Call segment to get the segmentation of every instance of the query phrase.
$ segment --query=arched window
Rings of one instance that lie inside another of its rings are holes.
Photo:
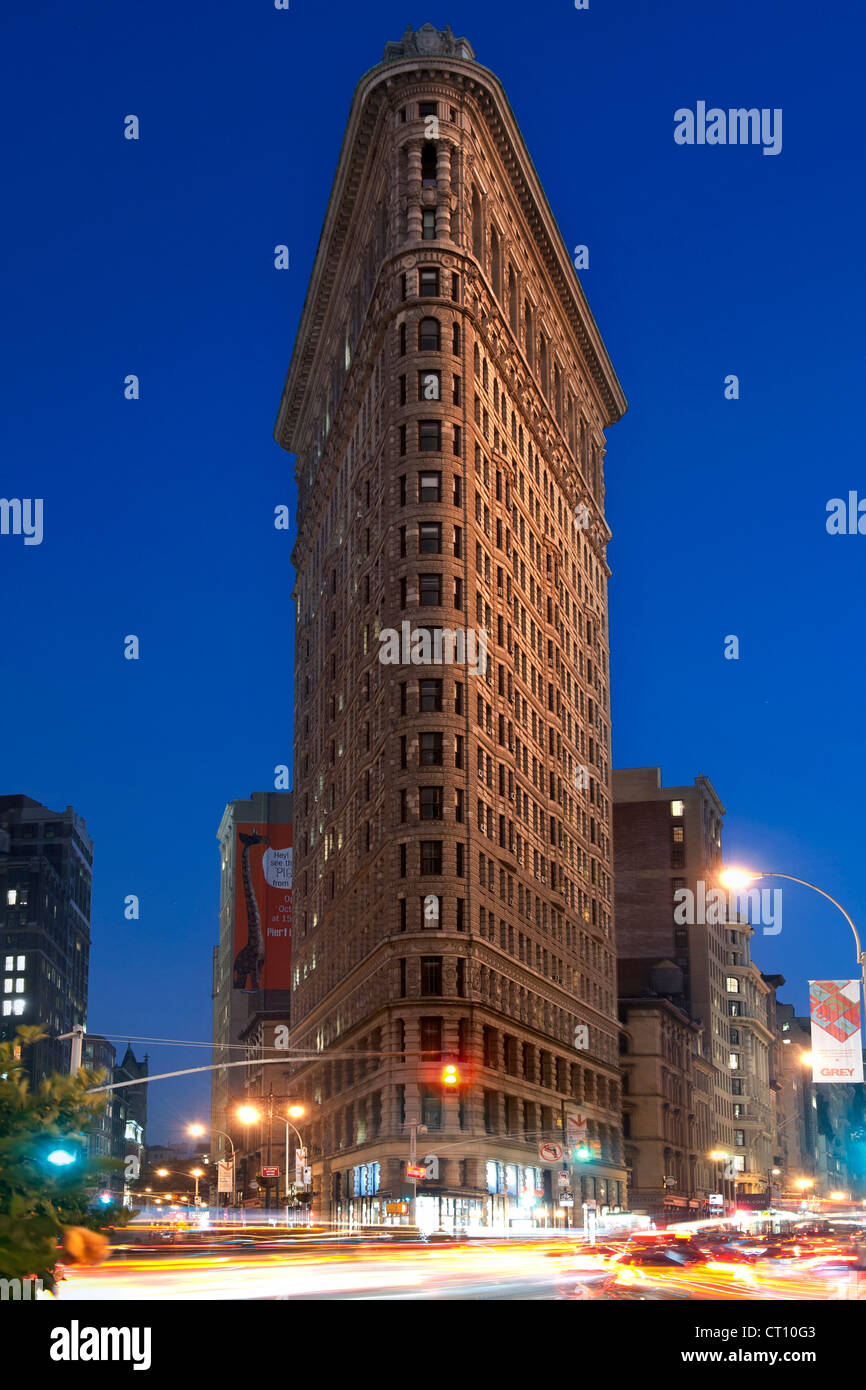
[[[483,237],[481,200],[477,189],[473,187],[472,200],[472,252],[477,259],[481,261],[483,250]]]
[[[439,350],[441,341],[440,324],[436,318],[426,317],[421,320],[419,325],[418,342],[419,351]]]
[[[508,281],[509,319],[512,330],[517,334],[518,328],[518,305],[517,284],[516,277],[513,266],[509,264]]]
[[[502,299],[502,269],[501,240],[496,229],[491,228],[491,246],[490,269],[493,291],[497,298]]]

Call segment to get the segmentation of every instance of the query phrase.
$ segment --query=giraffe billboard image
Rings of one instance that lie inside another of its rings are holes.
[[[239,824],[236,831],[233,988],[246,991],[290,988],[292,913],[292,827],[284,825]]]

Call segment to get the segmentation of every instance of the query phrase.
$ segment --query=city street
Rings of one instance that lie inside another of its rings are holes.
[[[283,1249],[274,1248],[279,1238],[271,1231],[267,1249],[231,1249],[205,1245],[184,1249],[116,1250],[111,1261],[92,1269],[70,1269],[58,1292],[61,1301],[134,1301],[144,1299],[222,1300],[254,1299],[488,1299],[539,1300],[643,1299],[772,1300],[846,1300],[860,1296],[857,1276],[834,1245],[832,1259],[805,1241],[787,1259],[756,1259],[727,1248],[695,1255],[691,1264],[682,1248],[692,1243],[667,1239],[606,1245],[597,1250],[562,1240],[488,1241],[436,1244],[314,1239],[283,1238]]]

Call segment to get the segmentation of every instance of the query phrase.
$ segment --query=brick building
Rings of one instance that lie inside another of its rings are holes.
[[[219,940],[213,951],[212,990],[212,1060],[216,1068],[211,1075],[211,1160],[214,1165],[242,1147],[249,1136],[237,1120],[237,1107],[249,1099],[250,1078],[246,1068],[236,1065],[245,1057],[246,1031],[251,1020],[264,1012],[268,1016],[276,1014],[287,1024],[290,1001],[289,966],[285,966],[285,979],[278,975],[280,987],[273,987],[263,974],[260,988],[244,988],[250,977],[240,982],[234,969],[238,952],[249,934],[246,922],[238,919],[239,882],[243,882],[242,853],[239,831],[256,829],[268,840],[292,825],[292,792],[253,792],[249,798],[233,800],[226,805],[217,833],[220,857]],[[257,904],[260,913],[264,908],[264,901]]]
[[[658,767],[613,770],[613,785],[616,880],[617,949],[622,967],[633,960],[644,966],[671,960],[682,974],[682,1006],[703,1028],[702,1054],[714,1069],[712,1150],[734,1155],[733,1097],[730,1061],[731,1051],[726,966],[732,948],[727,938],[730,927],[705,910],[706,893],[715,887],[722,865],[721,836],[724,808],[709,779],[699,775],[691,786],[664,787]],[[729,1167],[727,1178],[720,1163],[714,1188],[732,1204],[736,1185]],[[693,911],[678,914],[693,921],[675,920],[676,895],[681,889],[692,893]]]
[[[702,1030],[673,999],[681,998],[682,976],[672,962],[663,962],[645,974],[646,987],[637,996],[620,998],[623,1125],[631,1209],[657,1218],[683,1218],[707,1214],[716,1176],[709,1156],[713,1143],[713,1069],[702,1054]]]
[[[309,1137],[317,1209],[336,1218],[382,1219],[384,1199],[403,1197],[411,1123],[427,1125],[418,1150],[438,1157],[438,1176],[418,1186],[421,1224],[564,1220],[537,1142],[561,1137],[570,1111],[586,1118],[594,1159],[575,1176],[575,1203],[625,1204],[620,1121],[612,900],[604,429],[623,415],[625,400],[502,88],[464,40],[428,26],[392,44],[356,90],[274,435],[297,459],[295,809],[295,918],[292,1044],[322,1054],[294,1078],[310,1108]],[[450,1092],[439,1082],[443,1057],[459,1058],[462,1082]]]

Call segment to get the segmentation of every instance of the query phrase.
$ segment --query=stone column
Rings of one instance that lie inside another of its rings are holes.
[[[409,240],[421,239],[422,231],[421,198],[422,179],[421,174],[421,141],[412,141],[408,147],[408,165],[407,196],[408,200],[407,229]]]
[[[450,239],[451,225],[451,143],[440,139],[437,143],[437,195],[436,218],[436,239]]]

